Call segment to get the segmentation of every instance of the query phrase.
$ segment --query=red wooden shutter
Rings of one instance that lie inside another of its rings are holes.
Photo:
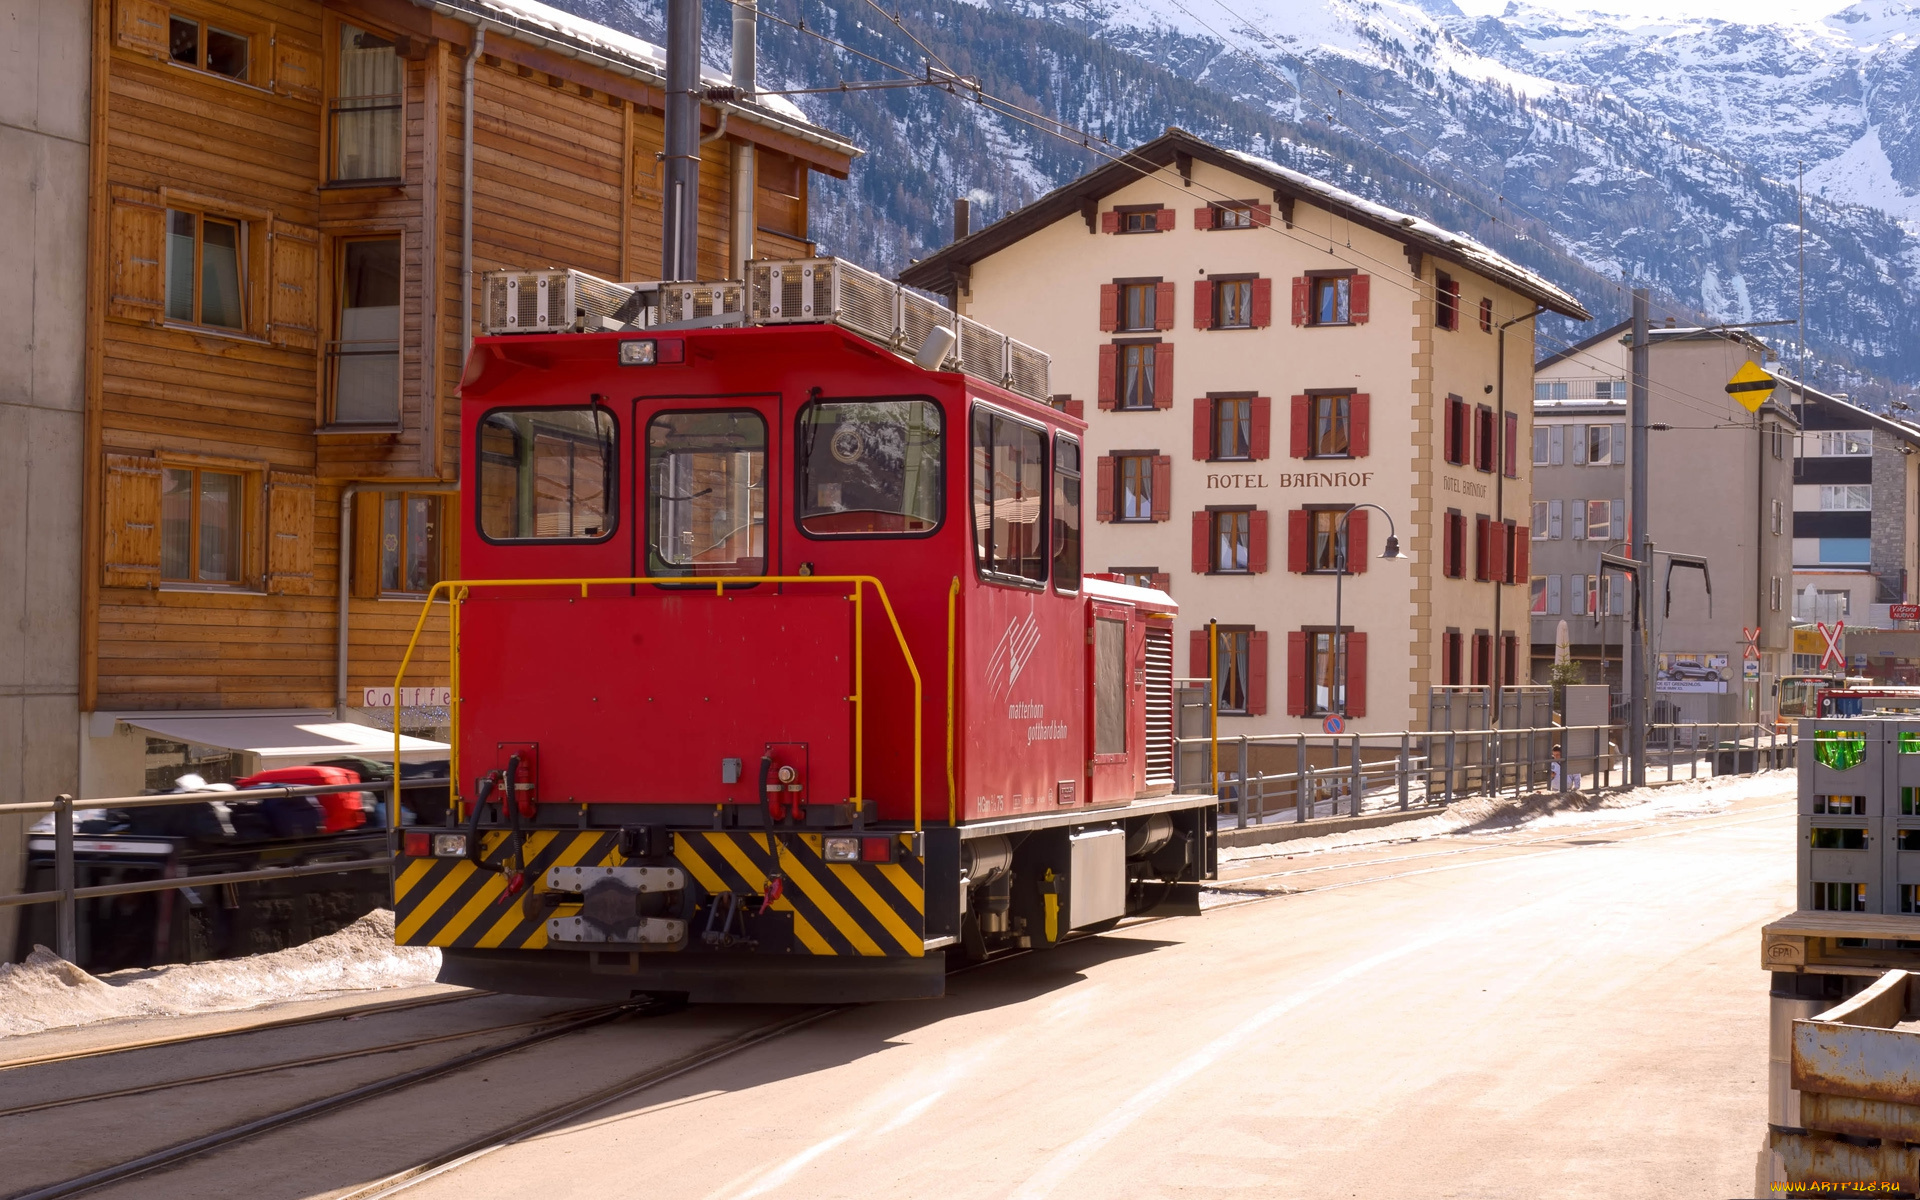
[[[1345,638],[1346,645],[1344,654],[1346,715],[1350,717],[1363,717],[1366,713],[1367,634],[1351,631]]]
[[[1270,457],[1271,426],[1271,397],[1259,396],[1251,400],[1251,423],[1249,457],[1255,460],[1263,460]]]
[[[1477,514],[1475,520],[1475,567],[1474,576],[1476,580],[1486,580],[1490,578],[1489,545],[1490,538],[1489,519],[1485,514]]]
[[[1151,498],[1152,520],[1156,522],[1170,520],[1171,476],[1171,466],[1172,460],[1170,456],[1156,456],[1153,461],[1153,470],[1152,481],[1153,493]]]
[[[1503,471],[1507,478],[1517,478],[1517,453],[1519,437],[1519,414],[1510,412],[1505,414],[1502,447]]]
[[[1309,398],[1303,394],[1291,397],[1290,456],[1294,458],[1307,458],[1311,452],[1310,432],[1310,407]]]
[[[1109,234],[1115,234],[1119,232],[1121,223],[1120,214],[1112,209],[1101,214],[1101,232]]]
[[[1309,512],[1304,509],[1293,509],[1288,512],[1288,540],[1287,544],[1288,570],[1294,573],[1307,573],[1309,563],[1311,534]]]
[[[1154,589],[1164,592],[1170,591],[1170,573],[1152,573],[1151,578],[1151,584]]]
[[[1349,413],[1350,418],[1349,441],[1350,455],[1356,458],[1369,456],[1370,452],[1370,394],[1356,393],[1350,398]]]
[[[1069,399],[1064,402],[1064,411],[1069,415],[1075,418],[1084,420],[1084,401],[1079,399]]]
[[[1192,450],[1193,458],[1197,461],[1205,461],[1211,458],[1212,401],[1204,397],[1195,399],[1192,426],[1193,437]]]
[[[1490,523],[1488,527],[1488,542],[1491,564],[1487,577],[1495,581],[1502,581],[1506,578],[1507,558],[1507,539],[1508,527],[1503,523]]]
[[[1450,397],[1445,400],[1443,456],[1448,463],[1457,464],[1463,462],[1463,456],[1460,452],[1460,426],[1463,419],[1462,405],[1455,399]]]
[[[1099,346],[1097,394],[1097,407],[1102,410],[1113,410],[1116,406],[1117,346],[1110,344]]]
[[[1288,631],[1287,636],[1287,714],[1297,716],[1305,714],[1307,693],[1306,634],[1302,631]]]
[[[1203,279],[1195,281],[1194,290],[1194,301],[1193,322],[1196,329],[1208,329],[1212,327],[1212,313],[1213,307],[1212,282]]]
[[[1269,528],[1268,513],[1264,510],[1255,509],[1250,515],[1249,542],[1249,571],[1258,574],[1267,572],[1269,557],[1268,551],[1269,537]]]
[[[1164,331],[1174,329],[1174,310],[1176,285],[1171,282],[1162,282],[1156,285],[1156,330]]]
[[[1457,677],[1457,665],[1455,659],[1457,652],[1456,634],[1449,632],[1442,634],[1441,645],[1441,672],[1440,681],[1442,685],[1451,685]]]
[[[1459,329],[1460,313],[1459,286],[1458,281],[1448,281],[1445,285],[1445,291],[1449,299],[1446,327],[1450,330],[1455,330]]]
[[[1350,320],[1353,324],[1363,324],[1368,322],[1370,315],[1370,276],[1363,274],[1359,274],[1351,277],[1349,302]]]
[[[1155,347],[1154,359],[1155,363],[1155,384],[1154,405],[1155,409],[1170,409],[1173,405],[1173,348],[1171,344],[1161,343]]]
[[[1211,676],[1207,636],[1207,631],[1204,627],[1190,631],[1190,655],[1189,674],[1191,678],[1207,679]]]
[[[1174,231],[1177,227],[1177,212],[1169,208],[1163,208],[1156,213],[1155,227],[1157,231]]]
[[[1099,284],[1100,298],[1099,327],[1104,332],[1115,332],[1118,327],[1118,286],[1114,284]]]
[[[1210,205],[1194,209],[1194,228],[1200,230],[1209,230],[1213,228],[1212,209]]]
[[[1191,568],[1195,574],[1208,574],[1209,562],[1210,519],[1208,513],[1203,510],[1192,513],[1191,543]]]
[[[1102,455],[1096,459],[1096,519],[1100,521],[1111,521],[1114,509],[1114,471],[1115,461],[1110,455]]]
[[[1517,527],[1514,532],[1513,575],[1512,581],[1516,583],[1530,583],[1530,527]]]
[[[1272,209],[1270,204],[1257,203],[1252,206],[1252,224],[1257,227],[1266,227],[1271,225]]]
[[[1252,301],[1251,326],[1258,328],[1271,326],[1271,280],[1266,278],[1257,278],[1252,283]]]
[[[1458,552],[1458,535],[1456,514],[1445,512],[1442,516],[1443,549],[1442,558],[1443,574],[1448,577],[1456,577],[1458,573],[1456,565],[1456,556]]]
[[[1265,631],[1251,631],[1248,637],[1248,653],[1247,710],[1250,715],[1265,715],[1267,708],[1268,674],[1268,637]]]
[[[1368,537],[1368,510],[1356,509],[1349,513],[1346,521],[1347,537],[1347,565],[1349,573],[1358,575],[1367,571],[1370,552]]]
[[[1296,326],[1303,326],[1308,323],[1309,307],[1309,280],[1305,277],[1293,277],[1291,287],[1291,323]]]

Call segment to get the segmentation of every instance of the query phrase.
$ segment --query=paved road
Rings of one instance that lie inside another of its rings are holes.
[[[1757,968],[1758,927],[1791,906],[1793,821],[1787,803],[1768,799],[1720,816],[1545,840],[1537,833],[1451,857],[1460,839],[1345,854],[1350,863],[1399,856],[1407,861],[1323,874],[1324,887],[1221,907],[1202,917],[1153,923],[959,976],[944,1001],[857,1009],[409,1189],[412,1197],[643,1196],[665,1200],[745,1200],[749,1197],[1455,1197],[1753,1197],[1766,1111],[1766,976]],[[1241,877],[1298,866],[1283,859],[1235,871]]]

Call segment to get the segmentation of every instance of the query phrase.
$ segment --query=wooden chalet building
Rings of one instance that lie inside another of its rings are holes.
[[[389,685],[427,587],[457,573],[458,394],[469,314],[478,328],[479,274],[500,267],[570,267],[616,281],[660,276],[664,60],[655,46],[526,0],[94,0],[85,432],[80,796],[113,796],[168,782],[189,764],[207,778],[299,758],[254,753],[293,739],[346,748],[361,734],[327,726],[362,705],[364,688]],[[739,277],[739,258],[806,256],[810,173],[845,178],[856,148],[774,98],[702,106],[700,277]],[[416,685],[445,685],[445,626],[437,616]],[[406,714],[408,726],[429,731],[445,717],[430,707]]]

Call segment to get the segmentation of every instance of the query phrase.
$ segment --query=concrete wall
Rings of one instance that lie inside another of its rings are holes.
[[[0,29],[0,210],[10,235],[0,239],[0,279],[7,280],[15,318],[0,328],[0,803],[46,798],[76,788],[79,731],[78,696],[84,356],[89,119],[90,6],[70,0],[14,0]],[[22,819],[0,817],[0,890],[18,889],[23,859]],[[14,936],[13,909],[0,909],[0,958],[11,957]]]
[[[1904,574],[1909,558],[1907,547],[1910,536],[1906,493],[1911,449],[1894,437],[1876,431],[1872,464],[1873,503],[1871,527],[1871,570],[1881,584],[1881,593],[1874,598],[1882,603],[1906,602],[1914,582]]]

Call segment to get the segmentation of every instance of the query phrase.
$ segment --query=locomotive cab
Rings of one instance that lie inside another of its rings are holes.
[[[1192,908],[1213,860],[1213,798],[1174,794],[1170,596],[1082,571],[1082,422],[1049,404],[962,369],[927,370],[845,322],[747,323],[738,326],[496,336],[478,339],[463,379],[462,579],[440,584],[453,641],[455,792],[447,830],[409,837],[395,875],[398,941],[443,947],[443,979],[501,990],[604,996],[675,992],[700,1000],[851,1000],[940,994],[947,946],[978,957],[1004,945],[1045,946],[1168,900]],[[827,259],[823,272],[891,287]]]

